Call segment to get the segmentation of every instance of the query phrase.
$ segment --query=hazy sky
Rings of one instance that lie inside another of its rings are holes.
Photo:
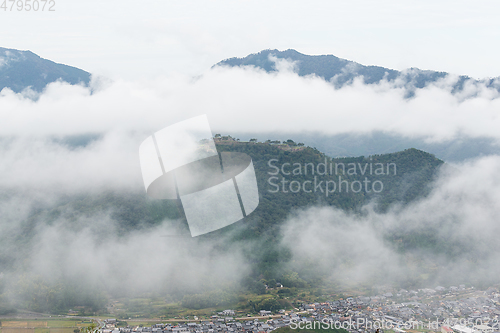
[[[269,48],[285,49],[292,48],[307,54],[331,54],[366,64],[374,64],[397,69],[412,67],[445,71],[477,77],[500,76],[500,64],[498,60],[500,29],[500,2],[490,0],[469,1],[391,0],[308,1],[282,0],[269,1],[229,0],[135,1],[125,0],[55,0],[54,12],[35,12],[0,10],[0,46],[32,51],[45,58],[111,77],[135,78],[175,72],[197,75],[222,59],[236,56],[240,57]]]

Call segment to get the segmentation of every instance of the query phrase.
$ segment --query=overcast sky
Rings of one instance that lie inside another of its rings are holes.
[[[477,77],[500,76],[500,63],[498,59],[500,48],[500,2],[490,0],[469,1],[391,0],[306,1],[284,0],[265,1],[233,0],[132,1],[128,0],[55,0],[54,12],[35,12],[0,10],[0,46],[32,51],[45,58],[111,77],[132,79],[179,72],[192,75],[200,74],[215,63],[223,59],[236,56],[240,57],[269,48],[285,49],[292,48],[307,54],[331,54],[366,64],[401,69],[412,67],[445,71]]]

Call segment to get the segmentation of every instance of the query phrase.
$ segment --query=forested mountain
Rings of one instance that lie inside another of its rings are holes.
[[[50,60],[44,59],[30,51],[21,51],[13,49],[0,48],[0,91],[4,88],[9,88],[17,93],[30,86],[34,91],[41,92],[47,84],[55,81],[60,80],[73,84],[82,84],[87,85],[90,80],[90,73],[74,67],[56,63]]]
[[[240,142],[226,136],[227,139],[216,141],[218,152],[242,152],[252,157],[258,182],[260,202],[258,207],[250,216],[248,221],[235,227],[239,228],[243,226],[246,238],[266,234],[278,235],[279,225],[285,220],[292,210],[315,205],[331,206],[350,212],[357,213],[366,204],[373,202],[379,212],[384,212],[393,204],[406,204],[424,197],[430,191],[430,185],[443,161],[428,153],[415,149],[411,149],[389,154],[340,158],[331,158],[314,148],[298,145],[291,140],[280,144],[265,142]],[[44,216],[43,220],[54,220],[59,218],[62,210],[71,207],[71,211],[83,214],[94,214],[100,210],[115,209],[114,218],[124,233],[157,224],[167,218],[177,218],[181,215],[175,202],[149,199],[144,193],[119,193],[107,192],[97,196],[66,197],[58,206],[36,212],[37,220]],[[210,238],[216,236],[217,232],[200,237]],[[328,194],[326,188],[328,180],[330,185]],[[188,235],[187,224],[184,233]],[[314,183],[316,177],[316,190]]]
[[[133,192],[113,191],[73,195],[65,195],[49,206],[41,206],[34,208],[28,218],[21,222],[21,229],[11,229],[10,235],[3,235],[0,247],[0,266],[4,272],[23,272],[23,264],[36,249],[40,230],[53,225],[69,230],[87,230],[85,234],[102,244],[152,229],[161,224],[170,223],[171,236],[164,241],[181,240],[187,248],[196,248],[202,244],[214,244],[214,257],[245,248],[244,260],[250,269],[250,275],[241,282],[241,289],[259,293],[262,288],[261,277],[280,279],[291,286],[310,282],[307,277],[294,275],[289,270],[291,256],[289,247],[282,242],[284,222],[297,210],[310,207],[336,207],[349,214],[360,215],[365,204],[374,203],[376,211],[383,213],[393,204],[406,204],[423,198],[430,192],[432,182],[443,162],[430,154],[414,149],[388,154],[362,157],[332,159],[316,149],[304,146],[289,140],[284,143],[272,142],[241,142],[228,136],[216,140],[218,152],[244,152],[252,157],[258,182],[260,203],[257,209],[245,219],[227,227],[202,236],[191,238],[182,212],[175,201],[149,199],[144,191]],[[113,291],[77,280],[61,278],[55,282],[49,282],[35,276],[24,275],[19,283],[4,290],[8,295],[15,294],[20,303],[16,305],[30,310],[57,312],[79,305],[84,305],[95,310],[102,308],[106,304],[104,295]],[[181,298],[187,292],[172,285],[170,292]],[[418,239],[410,238],[411,245],[419,247]],[[112,220],[103,224],[103,215]],[[148,239],[138,238],[140,242],[148,243]],[[431,247],[439,243],[437,238],[434,244],[424,244]],[[308,274],[316,279],[314,272],[310,270]],[[399,243],[404,235],[396,235]],[[6,192],[2,200],[8,198],[10,194]],[[404,248],[405,240],[397,246]],[[333,182],[338,187],[333,191]]]
[[[404,71],[400,71],[377,66],[367,66],[331,55],[317,55],[313,56],[300,53],[295,50],[291,49],[285,51],[273,50],[268,49],[255,54],[251,54],[243,58],[232,58],[224,60],[214,66],[254,66],[263,69],[267,72],[272,72],[277,70],[273,57],[277,59],[286,59],[296,63],[296,72],[301,76],[311,75],[313,74],[333,83],[337,87],[341,87],[345,84],[352,82],[354,78],[362,76],[365,83],[370,84],[377,83],[384,79],[390,82],[395,82],[395,80],[401,80],[400,84],[408,89],[408,95],[411,96],[414,89],[422,88],[429,84],[446,77],[449,73],[429,70],[423,70],[416,68],[411,68]],[[465,82],[478,83],[483,83],[488,87],[493,87],[499,90],[498,78],[492,78],[481,80],[477,80],[461,75],[452,89],[454,93],[462,90]]]

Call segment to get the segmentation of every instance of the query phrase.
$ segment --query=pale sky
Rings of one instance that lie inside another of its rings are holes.
[[[45,58],[115,78],[137,79],[175,73],[199,75],[220,60],[236,56],[240,57],[269,48],[284,50],[292,48],[307,54],[331,54],[367,65],[377,65],[397,69],[415,67],[468,75],[478,78],[500,76],[500,42],[500,2],[487,0],[471,1],[387,0],[309,1],[279,0],[273,1],[227,0],[137,1],[121,0],[55,0],[54,12],[12,11],[0,9],[0,46],[32,51]]]

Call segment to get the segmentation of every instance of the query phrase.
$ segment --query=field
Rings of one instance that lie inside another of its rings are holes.
[[[90,325],[90,321],[74,320],[64,319],[60,320],[54,319],[26,320],[18,319],[20,320],[12,319],[2,319],[0,322],[0,333],[74,333],[76,329],[81,330],[82,327],[86,327]]]

